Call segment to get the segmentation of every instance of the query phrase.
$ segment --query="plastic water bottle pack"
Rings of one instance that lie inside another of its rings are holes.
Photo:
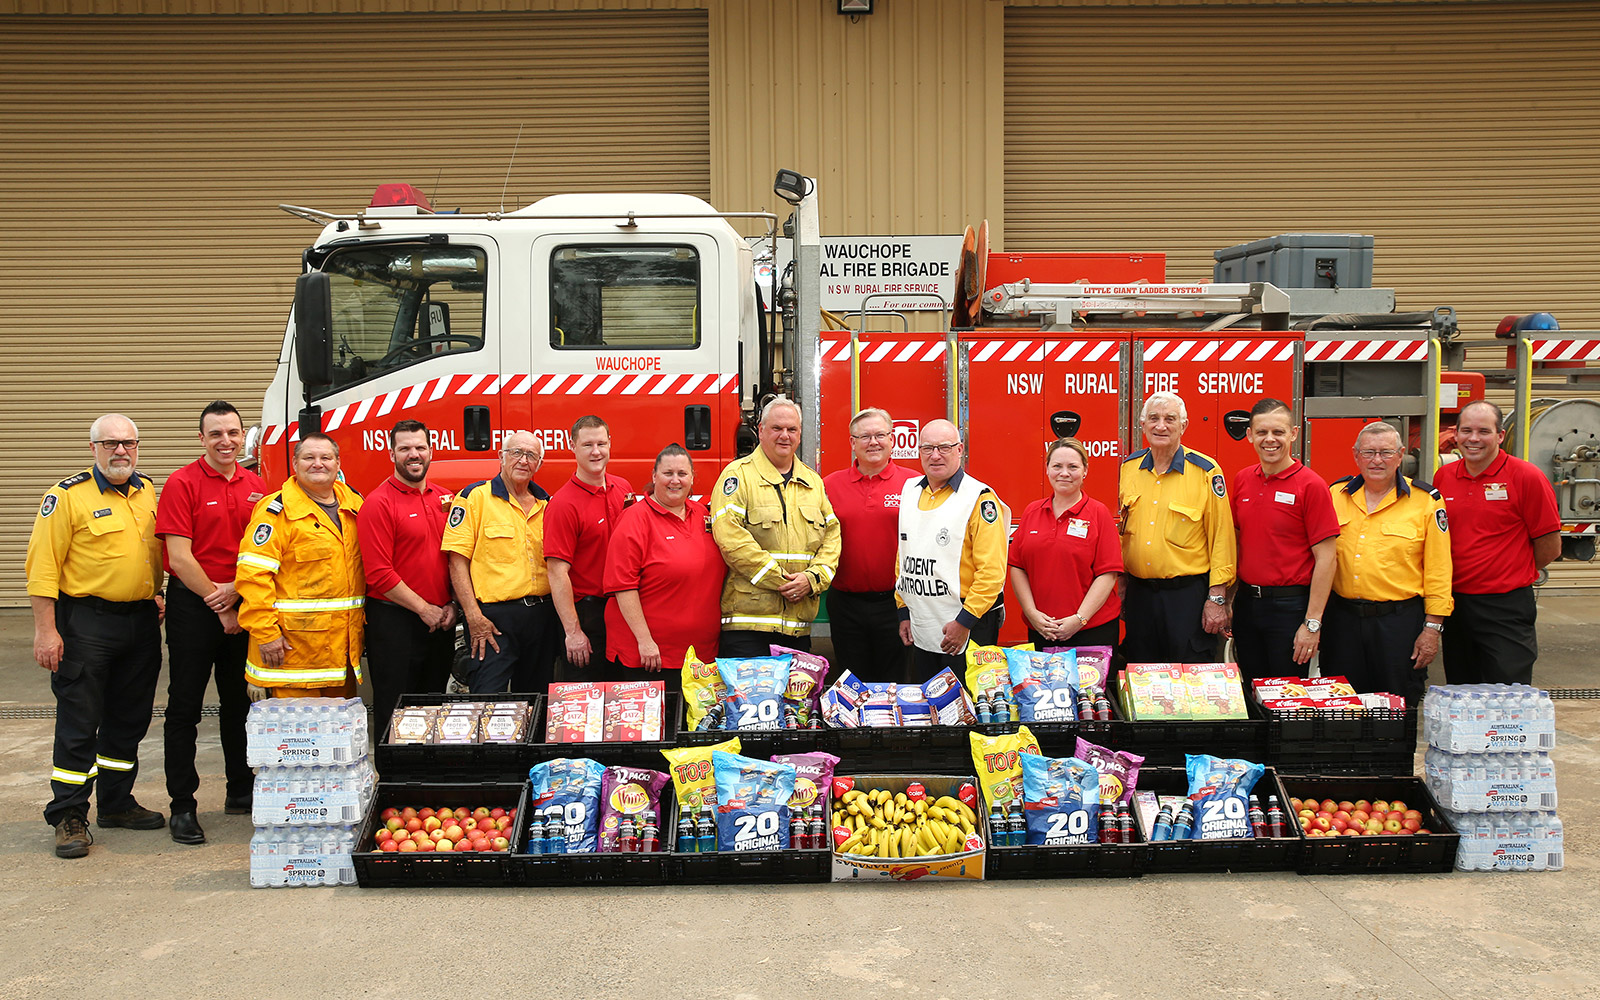
[[[375,790],[376,774],[369,760],[363,760],[355,764],[324,767],[274,767],[257,769],[253,795],[252,819],[259,826],[291,825],[295,826],[352,824],[360,821],[370,805]]]
[[[346,764],[363,759],[368,755],[366,707],[359,698],[265,699],[252,704],[246,721],[247,761],[251,767]]]
[[[250,879],[252,887],[323,886],[355,885],[356,878],[351,856],[356,844],[357,833],[353,826],[342,826],[307,828],[285,827],[258,827],[251,840]]]
[[[1555,746],[1554,705],[1547,692],[1527,685],[1464,685],[1431,687],[1423,700],[1422,734],[1431,747],[1455,753],[1518,753],[1548,750]]]
[[[1529,811],[1497,814],[1479,813],[1471,814],[1446,811],[1444,816],[1461,835],[1456,868],[1461,871],[1497,872],[1560,871],[1564,866],[1564,829],[1560,818],[1553,812]]]

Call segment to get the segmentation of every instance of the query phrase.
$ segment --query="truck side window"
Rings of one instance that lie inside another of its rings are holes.
[[[384,244],[334,250],[321,265],[330,276],[333,311],[332,341],[334,382],[321,396],[442,354],[481,350],[484,343],[484,308],[487,279],[487,258],[484,250],[460,246],[443,247]]]
[[[693,247],[681,245],[562,245],[551,252],[550,346],[557,349],[578,350],[643,348],[652,350],[693,349],[700,345],[700,255]]]

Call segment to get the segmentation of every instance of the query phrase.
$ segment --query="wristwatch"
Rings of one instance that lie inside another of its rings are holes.
[[[1207,600],[1219,606],[1226,606],[1227,601],[1224,595],[1208,595]]]
[[[1443,633],[1444,629],[1443,623],[1425,622],[1425,627],[1433,630],[1441,634]]]
[[[1319,619],[1306,618],[1304,622],[1305,627],[1309,633],[1314,634],[1319,632],[1322,624]]]

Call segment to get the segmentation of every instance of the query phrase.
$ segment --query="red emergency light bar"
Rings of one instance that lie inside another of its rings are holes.
[[[426,196],[412,184],[404,183],[387,183],[377,186],[368,208],[403,206],[415,206],[424,211],[432,212],[431,205]]]

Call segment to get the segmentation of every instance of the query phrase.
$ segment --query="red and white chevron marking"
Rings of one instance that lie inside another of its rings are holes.
[[[974,363],[993,361],[1008,362],[1075,361],[1092,362],[1115,356],[1118,344],[1114,341],[1089,341],[995,340],[970,345],[969,360]],[[901,341],[861,341],[861,355],[863,362],[925,362],[942,360],[945,353],[945,340],[930,340]],[[850,358],[850,341],[822,341],[821,357],[828,362],[848,362]]]
[[[1333,362],[1340,361],[1422,361],[1427,359],[1428,349],[1426,339],[1412,340],[1368,340],[1306,341],[1305,361]]]
[[[1159,361],[1168,363],[1187,362],[1245,363],[1268,361],[1276,362],[1292,359],[1294,352],[1294,341],[1249,339],[1215,339],[1199,340],[1183,339],[1179,340],[1154,340],[1143,343],[1143,360],[1146,364]]]
[[[1543,340],[1545,341],[1530,341],[1533,360],[1544,361],[1583,361],[1600,360],[1600,340]]]
[[[329,432],[386,416],[397,408],[406,411],[425,401],[432,402],[449,395],[622,395],[706,395],[737,391],[737,376],[729,373],[683,374],[568,374],[520,375],[460,374],[444,376],[339,406],[329,411],[324,427]],[[299,437],[297,423],[268,426],[264,430],[264,444],[276,445],[287,433],[291,442]]]

